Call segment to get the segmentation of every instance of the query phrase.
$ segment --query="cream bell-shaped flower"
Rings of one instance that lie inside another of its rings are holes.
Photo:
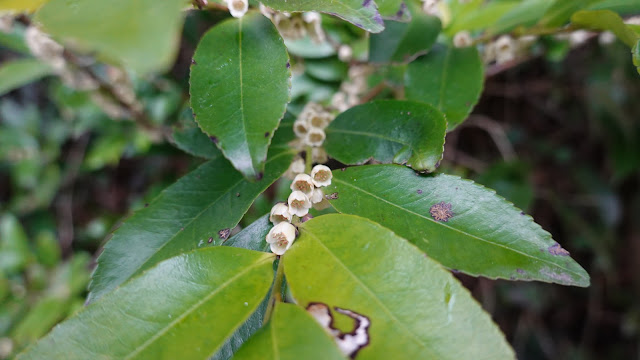
[[[457,48],[461,48],[471,46],[473,41],[469,32],[467,31],[460,31],[454,35],[453,42],[454,46]]]
[[[292,192],[288,198],[289,212],[291,215],[295,215],[299,217],[305,216],[308,212],[312,205],[308,197],[302,192],[297,190]]]
[[[299,118],[294,122],[293,127],[294,132],[298,138],[303,138],[306,136],[310,129],[310,127],[306,118]]]
[[[275,225],[276,225],[282,222],[291,222],[291,215],[288,210],[289,210],[288,206],[284,203],[278,203],[272,207],[270,214],[269,220]]]
[[[311,172],[311,177],[313,182],[316,187],[322,187],[327,186],[331,184],[332,174],[331,169],[324,165],[315,165]]]
[[[313,191],[313,192],[309,198],[312,204],[315,204],[321,202],[324,198],[324,194],[321,188],[315,188]]]
[[[236,18],[240,18],[244,16],[248,9],[248,4],[249,6],[248,0],[227,0],[227,5],[229,9],[231,15]]]
[[[308,197],[312,195],[314,188],[314,184],[311,177],[306,174],[297,174],[289,188],[293,191],[300,191]]]
[[[323,129],[322,129],[311,127],[306,135],[304,139],[305,144],[314,147],[322,146],[323,143],[326,137],[326,135]]]
[[[296,231],[295,227],[291,224],[287,222],[281,222],[274,226],[269,232],[266,237],[266,242],[270,244],[271,251],[277,255],[282,255],[290,248],[296,237]]]

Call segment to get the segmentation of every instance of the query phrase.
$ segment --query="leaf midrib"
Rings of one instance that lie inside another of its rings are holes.
[[[264,258],[257,261],[252,265],[246,267],[241,271],[227,280],[219,286],[212,292],[201,299],[191,306],[173,321],[169,323],[140,346],[136,348],[123,359],[131,359],[152,344],[158,339],[165,334],[178,323],[180,322],[195,310],[207,302],[217,294],[223,290],[233,282],[250,271],[255,269],[273,259],[269,256],[264,256]],[[231,332],[235,331],[234,327]],[[242,324],[241,320],[238,324]]]
[[[432,222],[438,225],[467,236],[492,245],[503,248],[507,250],[535,260],[543,262],[566,271],[575,275],[580,279],[584,277],[570,269],[567,269],[558,264],[545,259],[532,256],[528,254],[495,242],[484,239],[477,236],[436,221],[421,214],[412,211],[375,195],[363,189],[338,179],[334,176],[333,180],[336,181],[360,191],[374,198],[389,204],[415,216]]]
[[[384,311],[393,321],[399,325],[399,328],[409,335],[408,337],[418,344],[432,355],[431,359],[437,359],[438,357],[429,348],[426,343],[419,338],[397,318],[366,284],[363,283],[332,251],[316,236],[311,232],[302,228],[300,228],[324,248],[347,273],[357,282]]]

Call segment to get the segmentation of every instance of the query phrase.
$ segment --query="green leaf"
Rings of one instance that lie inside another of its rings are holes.
[[[241,325],[258,306],[268,291],[273,278],[272,263],[275,255],[227,247],[218,247],[199,250],[178,256],[160,263],[152,269],[126,283],[96,303],[90,305],[76,316],[58,326],[48,335],[24,353],[17,359],[92,359],[96,358],[141,359],[204,359],[212,355],[237,327]]]
[[[149,0],[51,0],[36,13],[36,21],[42,24],[44,31],[83,50],[96,51],[106,58],[120,63],[142,73],[165,70],[173,63],[178,46],[178,42],[183,20],[183,7],[189,2],[185,0],[167,0],[163,1]]]
[[[306,307],[311,303],[322,303],[335,310],[341,309],[348,310],[366,318],[370,326],[364,330],[369,336],[369,342],[356,354],[359,360],[397,358],[398,354],[407,359],[514,359],[514,354],[498,329],[465,288],[448,272],[409,243],[384,227],[365,219],[354,216],[334,214],[315,218],[299,226],[301,236],[284,257],[285,274],[293,296],[299,304]],[[351,327],[365,324],[365,319],[361,318]],[[352,329],[341,329],[343,333]]]
[[[464,11],[452,14],[455,16],[445,30],[445,33],[450,36],[454,36],[458,32],[464,30],[478,30],[487,28],[491,24],[495,24],[508,12],[520,3],[519,1],[507,1],[489,2],[485,4],[481,4],[477,1],[471,2],[459,6],[465,6]]]
[[[7,213],[0,218],[0,273],[12,274],[22,271],[26,266],[30,259],[31,254],[28,241],[27,236],[21,224],[15,216]]]
[[[560,0],[555,0],[540,20],[538,25],[544,27],[557,27],[565,24],[575,12],[587,8],[591,5],[603,1],[601,0],[574,0],[570,1]]]
[[[604,0],[591,5],[587,8],[590,10],[602,10],[606,9],[611,10],[619,14],[632,14],[640,12],[640,3],[636,0]]]
[[[12,90],[16,89],[39,79],[52,73],[52,69],[48,65],[43,63],[36,59],[30,59],[21,59],[5,62],[0,68],[0,95],[3,95]]]
[[[430,105],[412,101],[384,100],[378,100],[354,107],[340,114],[330,125],[326,130],[327,136],[325,147],[328,154],[339,161],[346,164],[362,164],[372,158],[383,163],[395,163],[406,164],[419,171],[434,171],[442,157],[445,136],[447,125],[442,114]]]
[[[637,67],[638,72],[640,75],[640,38],[636,43],[632,49],[632,60],[633,64]]]
[[[583,10],[575,13],[571,18],[572,23],[577,26],[599,31],[608,30],[613,32],[619,39],[630,47],[633,47],[639,38],[637,34],[625,24],[620,16],[614,12],[609,10]]]
[[[267,295],[258,307],[256,311],[252,313],[248,319],[235,331],[209,360],[225,360],[232,359],[234,355],[250,337],[262,328],[264,315],[266,311],[269,300],[269,295]]]
[[[44,335],[57,323],[66,316],[70,304],[68,299],[64,299],[54,296],[48,296],[38,300],[15,327],[12,331],[11,337],[19,346],[23,346],[35,341]]]
[[[402,62],[409,61],[418,54],[426,52],[435,42],[438,35],[441,29],[441,23],[438,17],[425,15],[419,11],[414,11],[411,22],[407,23],[392,21],[385,21],[386,27],[384,31],[378,34],[371,34],[369,42],[370,50],[370,54],[369,58],[371,62],[379,63],[390,62]]]
[[[0,3],[0,13],[32,12],[36,10],[45,3],[50,0],[2,0]]]
[[[297,12],[302,12],[315,11],[325,13],[336,16],[372,33],[376,33],[384,30],[384,24],[377,7],[373,0],[343,0],[321,1],[297,0],[265,0],[261,2],[267,6],[278,11]]]
[[[319,360],[344,359],[344,357],[328,334],[307,312],[295,305],[282,303],[277,303],[274,310],[273,315],[269,323],[252,337],[234,356],[234,360],[279,360],[292,359]]]
[[[248,249],[267,252],[269,248],[269,244],[266,241],[266,236],[273,226],[273,225],[269,220],[269,214],[266,214],[258,219],[235,235],[224,242],[221,245]]]
[[[488,33],[493,34],[503,33],[509,31],[518,26],[528,27],[533,25],[544,15],[546,11],[551,5],[553,0],[524,0],[513,7],[496,21],[489,24],[492,24],[488,29]]]
[[[261,193],[285,172],[292,160],[292,154],[289,150],[276,153],[269,159],[264,178],[258,182],[249,182],[236,171],[226,159],[220,158],[207,162],[166,189],[146,207],[137,212],[123,223],[115,232],[98,259],[98,265],[94,273],[90,287],[89,301],[95,300],[136,274],[162,260],[200,247],[220,245],[228,236],[228,232],[236,226],[255,199]]]
[[[331,203],[339,212],[366,217],[387,227],[413,243],[432,258],[446,266],[472,275],[515,280],[536,280],[585,287],[589,285],[589,276],[550,235],[525,214],[491,190],[459,177],[447,175],[419,176],[410,169],[394,165],[373,165],[357,167],[335,172],[332,185],[326,188],[325,194],[337,193]]]
[[[329,82],[340,82],[348,77],[348,65],[335,57],[324,59],[305,59],[304,68],[306,73],[316,79]]]
[[[476,47],[457,48],[451,47],[434,47],[428,54],[409,64],[405,76],[406,95],[407,99],[425,102],[434,106],[445,114],[449,131],[453,130],[460,123],[465,120],[479,99],[483,87],[484,75],[484,67]]]
[[[376,0],[375,2],[378,7],[379,12],[383,19],[391,20],[404,21],[409,21],[413,16],[420,15],[418,12],[421,9],[417,9],[418,11],[414,11],[413,8],[410,12],[407,6],[407,2],[400,0]],[[410,4],[411,0],[408,0]]]
[[[181,150],[191,155],[211,160],[223,155],[213,142],[211,138],[200,129],[194,119],[190,107],[182,111],[179,122],[176,126],[173,127],[172,138],[174,145]]]
[[[205,133],[213,137],[224,154],[240,172],[249,178],[259,178],[263,171],[268,148],[273,134],[285,112],[286,105],[289,101],[290,79],[291,75],[288,54],[281,38],[272,22],[257,12],[252,12],[239,19],[229,19],[217,25],[203,36],[195,52],[190,79],[191,103],[196,120]]]

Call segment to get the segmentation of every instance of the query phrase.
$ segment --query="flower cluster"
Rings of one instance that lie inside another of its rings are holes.
[[[308,35],[314,43],[318,44],[324,42],[326,38],[325,34],[322,28],[322,23],[320,14],[316,12],[296,13],[278,12],[260,3],[260,9],[261,13],[272,21],[284,39],[292,40],[296,40]]]
[[[272,208],[269,219],[275,225],[266,236],[266,240],[270,245],[271,251],[275,254],[282,255],[290,248],[296,237],[296,229],[291,223],[293,216],[302,217],[307,215],[312,205],[327,201],[321,188],[331,184],[332,174],[331,170],[327,166],[321,165],[316,165],[312,170],[310,175],[306,174],[300,174],[296,176],[290,187],[292,192],[288,198],[287,203],[278,203]]]
[[[484,46],[483,53],[484,62],[488,64],[495,62],[495,63],[500,64],[507,63],[525,55],[528,48],[538,40],[536,36],[529,35],[520,37],[515,39],[508,35],[502,35],[494,41],[489,43]]]
[[[343,112],[352,107],[360,103],[360,96],[367,91],[367,77],[374,71],[373,67],[366,65],[354,65],[350,67],[348,72],[349,80],[342,83],[339,91],[331,98],[331,106],[337,110]]]

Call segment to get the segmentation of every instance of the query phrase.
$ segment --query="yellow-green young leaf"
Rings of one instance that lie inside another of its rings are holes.
[[[217,247],[198,250],[169,259],[130,281],[55,328],[52,332],[21,355],[18,359],[62,359],[67,360],[110,359],[205,359],[212,355],[222,344],[254,311],[268,292],[273,276],[272,263],[275,255],[228,247]]]
[[[183,7],[188,4],[188,0],[166,0],[162,1],[150,0],[51,0],[36,13],[36,21],[42,24],[44,31],[63,41],[86,51],[96,51],[105,58],[118,62],[140,73],[165,70],[172,64],[177,50],[180,31],[184,16],[182,12]]]
[[[453,36],[458,32],[464,30],[478,30],[487,28],[489,25],[494,24],[508,12],[513,8],[520,4],[520,0],[492,2],[485,3],[481,1],[477,0],[458,5],[462,10],[453,12],[451,21],[444,31],[448,36]]]
[[[524,0],[522,1],[518,1],[516,5],[512,7],[496,21],[489,23],[488,33],[493,34],[501,33],[509,31],[516,27],[521,26],[528,27],[535,24],[545,13],[546,10],[550,7],[554,0]]]
[[[500,331],[462,285],[448,272],[411,244],[391,231],[367,219],[349,215],[333,214],[315,218],[299,226],[300,236],[283,258],[286,278],[293,296],[302,307],[312,304],[318,314],[319,304],[332,310],[335,328],[342,334],[341,348],[357,351],[357,360],[378,359],[427,359],[450,360],[471,359],[478,360],[513,359],[514,355]],[[353,319],[343,322],[345,315]]]
[[[207,162],[166,189],[146,207],[140,210],[126,220],[115,232],[98,259],[98,265],[93,275],[90,287],[89,301],[93,301],[116,287],[134,275],[164,259],[198,248],[219,245],[228,238],[231,229],[235,227],[258,195],[260,194],[286,171],[292,159],[292,152],[285,150],[273,154],[268,161],[264,177],[260,182],[249,182],[236,171],[227,160],[221,157]]]
[[[607,30],[612,32],[623,42],[630,47],[633,47],[640,37],[630,28],[625,24],[620,16],[614,12],[609,10],[584,10],[576,13],[571,17],[571,21],[574,25],[590,29],[602,31]]]
[[[301,359],[310,360],[341,360],[345,359],[330,336],[306,311],[295,305],[282,303],[277,303],[269,323],[252,337],[234,356],[233,360],[297,360]]]
[[[369,41],[369,58],[371,62],[376,62],[380,63],[389,62],[402,62],[409,61],[414,58],[417,54],[426,52],[434,43],[441,29],[441,23],[438,17],[425,15],[417,8],[413,13],[411,21],[408,23],[393,21],[385,21],[386,27],[384,31],[378,34],[371,34]]]
[[[239,19],[229,19],[217,25],[203,36],[196,50],[190,76],[191,103],[196,120],[205,133],[211,136],[223,153],[245,177],[253,179],[260,178],[264,169],[264,164],[273,134],[285,112],[289,97],[291,73],[289,59],[284,43],[272,22],[257,12],[251,12]]]
[[[344,171],[335,171],[331,185],[325,189],[325,194],[333,194],[331,203],[338,212],[366,217],[387,227],[411,242],[435,260],[452,269],[456,269],[471,275],[516,280],[534,280],[585,287],[589,285],[589,276],[552,237],[529,217],[491,190],[459,177],[447,175],[421,176],[408,168],[395,165],[372,165],[348,168]]]
[[[571,1],[559,0],[553,0],[551,6],[549,6],[546,12],[537,25],[544,27],[557,27],[565,24],[571,17],[577,11],[588,8],[591,4],[597,4],[603,0],[575,0]]]
[[[291,12],[300,12],[315,11],[325,13],[336,16],[372,33],[376,33],[384,30],[384,25],[376,4],[373,0],[337,0],[325,1],[293,0],[265,0],[261,2],[267,6],[276,10]]]
[[[346,164],[362,164],[371,159],[386,163],[406,164],[419,171],[434,171],[442,156],[447,125],[442,114],[438,110],[427,104],[413,101],[379,100],[354,107],[339,115],[326,130],[327,136],[325,147],[330,156]]]
[[[445,114],[449,131],[465,120],[479,99],[483,87],[484,75],[484,67],[476,47],[457,48],[451,47],[434,47],[428,54],[419,58],[408,65],[405,75],[405,87],[407,99],[424,102],[434,106]]]
[[[0,14],[3,13],[31,12],[35,11],[49,0],[0,0]]]
[[[21,59],[5,62],[0,68],[0,96],[10,91],[28,84],[52,73],[52,69],[48,65],[43,63],[36,59]]]

